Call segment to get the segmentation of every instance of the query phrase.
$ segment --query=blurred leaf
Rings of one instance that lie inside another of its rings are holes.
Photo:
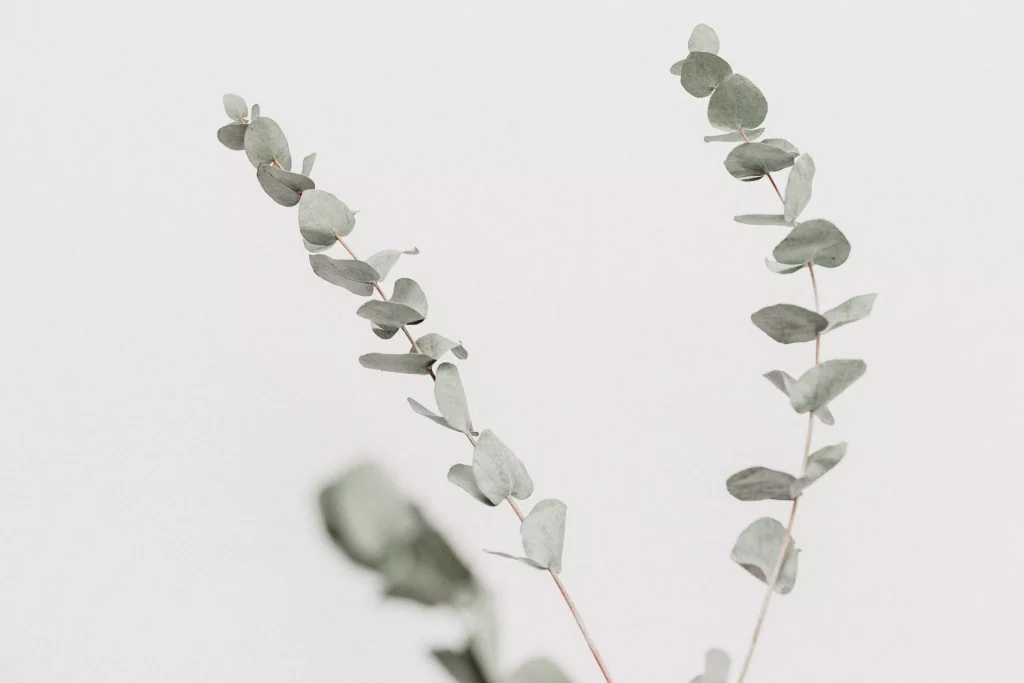
[[[372,265],[380,274],[380,281],[383,281],[402,254],[411,255],[419,254],[419,250],[415,247],[411,250],[401,251],[393,249],[387,249],[376,253],[367,258],[366,262]]]
[[[317,155],[316,153],[312,153],[303,158],[302,164],[302,175],[306,176],[310,176],[313,165],[316,159]]]
[[[476,499],[484,504],[492,507],[496,505],[487,498],[479,488],[474,475],[472,466],[463,464],[455,464],[449,470],[447,477],[448,481],[460,487]]]
[[[546,569],[528,558],[500,551],[484,549],[486,553],[520,562],[534,569],[543,570]]]
[[[545,499],[536,503],[521,525],[520,531],[526,556],[541,567],[548,568],[560,573],[565,529],[566,505],[557,499]]]
[[[418,284],[414,280],[407,278],[400,278],[395,283],[393,292],[390,302],[397,304],[406,306],[414,310],[420,315],[420,319],[408,324],[417,324],[426,318],[428,310],[427,300],[425,294]]]
[[[523,465],[511,450],[489,429],[485,429],[481,433],[474,449],[473,460],[473,472],[478,487],[492,503],[497,504],[510,495],[519,499],[525,499],[533,493],[533,482]]]
[[[442,604],[457,605],[464,604],[476,590],[471,573],[445,539],[414,508],[414,512],[419,516],[420,526],[417,534],[410,542],[397,546],[387,555],[380,569],[386,585],[385,594],[390,597],[401,597],[429,606]]]
[[[793,378],[785,372],[775,370],[762,375],[768,380],[788,397],[790,396],[792,385],[796,382]],[[834,419],[828,407],[823,406],[814,412],[815,416],[819,418],[825,425],[834,425]]]
[[[303,238],[312,244],[324,246],[334,244],[338,237],[344,237],[351,233],[355,224],[355,216],[346,204],[329,192],[314,189],[303,193],[298,206],[298,218],[300,230]]]
[[[551,661],[545,658],[539,658],[528,661],[517,669],[506,679],[505,683],[571,683],[570,679]]]
[[[818,410],[832,401],[864,374],[867,365],[861,360],[832,359],[824,362],[810,369],[792,384],[790,391],[790,401],[793,408],[799,413]]]
[[[244,145],[247,156],[254,167],[258,167],[262,163],[271,163],[275,161],[286,171],[290,171],[292,163],[288,144],[283,132],[274,120],[266,117],[262,117],[250,123],[245,134]]]
[[[692,52],[683,60],[680,70],[681,84],[688,93],[696,97],[701,98],[711,95],[721,82],[733,72],[730,65],[723,59],[714,54],[706,52]]]
[[[359,361],[362,366],[369,369],[406,374],[429,374],[429,368],[436,361],[428,356],[420,354],[393,354],[371,353],[360,356]]]
[[[235,121],[240,121],[246,118],[248,111],[248,107],[243,97],[233,94],[225,94],[223,97],[223,104],[225,112],[229,118]]]
[[[440,413],[450,425],[460,431],[468,433],[473,431],[468,405],[458,369],[455,365],[445,361],[438,366],[435,371],[434,394]]]
[[[775,341],[786,344],[811,341],[828,326],[828,321],[821,315],[813,311],[791,304],[777,304],[758,310],[750,316],[753,323]]]
[[[770,260],[766,258],[765,261],[767,268],[773,272],[781,274],[790,274],[798,271],[806,267],[806,263],[796,264],[797,265],[783,264]]]
[[[850,253],[850,244],[844,235],[829,220],[815,219],[798,224],[775,248],[773,254],[776,261],[785,264],[794,264],[812,262],[816,265],[832,268],[844,264]]]
[[[442,650],[438,649],[431,651],[434,657],[458,683],[492,683],[491,679],[486,676],[484,666],[478,659],[471,647],[467,646],[463,651]]]
[[[314,182],[306,176],[283,171],[269,164],[260,164],[257,169],[257,179],[261,186],[272,199],[279,204],[288,207],[295,206],[300,200],[301,193],[314,188]]]
[[[740,500],[745,501],[780,500],[791,500],[793,496],[791,488],[796,479],[790,474],[762,467],[751,467],[736,473],[727,479],[727,489],[731,495]]]
[[[825,312],[824,316],[828,321],[828,326],[823,332],[829,332],[848,324],[863,319],[871,313],[877,294],[867,294],[853,297],[845,302]]]
[[[734,216],[734,221],[742,224],[755,225],[789,226],[789,222],[785,220],[784,216],[780,214],[747,214]]]
[[[742,134],[739,132],[727,133],[719,135],[709,136],[704,136],[704,142],[741,142],[757,140],[764,132],[764,128],[756,128],[751,130],[745,130]]]
[[[739,536],[732,550],[731,558],[759,580],[767,584],[770,580],[782,548],[782,542],[785,536],[785,527],[775,519],[765,517],[757,520],[747,527]],[[789,538],[785,553],[785,559],[774,588],[777,593],[784,594],[789,593],[794,587],[797,570],[797,554],[794,540]]]
[[[463,360],[468,358],[468,353],[464,347],[459,343],[446,338],[439,334],[435,333],[429,333],[416,340],[416,346],[420,352],[439,360],[443,356],[450,351],[458,358]],[[415,352],[417,348],[412,348],[411,351]]]
[[[800,154],[798,148],[787,140],[779,138],[770,138],[762,140],[763,143],[794,155],[795,156]]]
[[[245,133],[249,124],[237,123],[232,123],[224,126],[218,130],[217,135],[219,141],[226,147],[236,151],[244,149],[244,143]]]
[[[735,73],[723,79],[711,97],[708,110],[709,121],[714,128],[729,132],[756,128],[762,124],[767,114],[767,102],[760,90],[746,77]]]
[[[809,455],[805,467],[805,475],[794,481],[792,487],[793,496],[799,496],[812,484],[833,468],[845,457],[847,446],[846,442],[824,447]]]
[[[749,178],[756,179],[761,177],[766,173],[775,172],[793,165],[794,155],[761,142],[751,142],[738,145],[731,150],[724,163],[730,174],[739,179]]]
[[[322,279],[334,285],[342,287],[359,296],[370,296],[373,292],[372,285],[352,280],[345,275],[347,267],[346,260],[334,259],[325,255],[309,255],[309,262],[315,274]]]
[[[716,54],[718,53],[720,46],[719,38],[713,29],[707,25],[702,23],[695,26],[688,40],[688,50],[692,52],[702,52]]]
[[[691,683],[727,683],[730,666],[730,659],[727,653],[719,649],[712,649],[707,651],[705,658],[705,673],[692,679]]]
[[[788,177],[784,202],[784,217],[789,222],[795,221],[808,203],[812,195],[812,183],[815,171],[815,165],[810,155],[802,154],[796,158]]]

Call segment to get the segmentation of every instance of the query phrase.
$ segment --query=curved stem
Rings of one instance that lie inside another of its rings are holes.
[[[557,572],[549,568],[548,572],[555,583],[574,618],[581,633],[606,682],[607,683],[614,683],[594,642],[566,588]],[[510,497],[505,499],[518,518],[521,524],[525,518],[517,503]],[[405,325],[399,326],[411,344],[414,351],[421,354],[420,349]],[[355,253],[342,238],[336,238],[353,260],[359,260]],[[374,281],[373,286],[384,302],[388,300],[378,283]],[[476,448],[476,440],[470,433],[463,433],[472,446]],[[436,381],[436,376],[432,368],[427,368],[432,380]]]

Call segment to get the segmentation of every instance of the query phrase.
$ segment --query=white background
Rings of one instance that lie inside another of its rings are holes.
[[[360,353],[404,350],[401,341],[382,342],[353,314],[360,300],[312,275],[292,211],[265,197],[245,156],[217,143],[223,92],[238,92],[284,127],[296,160],[318,151],[314,180],[361,212],[349,244],[362,256],[387,247],[422,249],[394,270],[421,282],[431,301],[427,330],[465,341],[471,356],[461,367],[477,426],[493,428],[528,464],[540,497],[560,497],[570,508],[564,576],[618,682],[687,681],[699,672],[708,646],[743,657],[763,587],[727,558],[736,533],[760,514],[786,518],[786,503],[743,504],[726,495],[724,479],[750,464],[796,469],[806,422],[760,374],[777,367],[797,375],[812,363],[812,345],[776,345],[748,322],[750,312],[775,302],[812,305],[807,273],[777,277],[762,264],[784,229],[734,225],[733,214],[777,210],[769,184],[736,182],[721,167],[728,146],[704,144],[706,100],[693,100],[668,72],[698,21],[718,29],[725,59],[760,86],[769,100],[768,130],[813,154],[819,171],[807,217],[828,217],[850,237],[854,252],[843,268],[818,271],[824,308],[866,291],[880,294],[873,317],[824,338],[823,357],[863,357],[868,374],[832,405],[838,423],[817,430],[815,445],[849,441],[847,460],[805,496],[793,534],[802,550],[797,589],[773,602],[749,681],[831,682],[1005,680],[1019,675],[1022,458],[1019,438],[1022,227],[1020,221],[1021,14],[1017,3],[890,2],[660,3],[530,2],[500,3],[24,3],[6,9],[0,36],[3,70],[0,418],[0,679],[14,683],[448,681],[425,653],[462,637],[451,615],[379,600],[374,579],[339,556],[321,530],[314,496],[329,479],[363,456],[379,458],[445,531],[499,598],[505,666],[549,654],[579,683],[599,675],[549,577],[480,551],[518,549],[517,524],[508,508],[485,509],[444,480],[448,465],[471,458],[466,441],[411,414],[404,398],[432,399],[428,380],[362,370]]]

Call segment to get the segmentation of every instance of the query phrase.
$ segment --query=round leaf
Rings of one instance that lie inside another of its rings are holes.
[[[246,118],[248,112],[248,108],[244,99],[240,96],[233,94],[225,94],[223,97],[224,110],[228,117],[235,121],[240,121]]]
[[[767,114],[767,102],[760,90],[746,77],[735,73],[723,79],[711,97],[708,109],[709,122],[717,129],[730,132],[742,129],[751,129],[760,126]]]
[[[792,153],[787,152],[761,142],[751,142],[738,145],[729,152],[724,164],[730,174],[739,179],[759,179],[767,173],[778,171],[787,168],[793,164],[795,157]]]
[[[266,117],[262,117],[248,125],[245,135],[245,149],[247,156],[254,167],[258,167],[262,163],[272,163],[276,161],[285,171],[290,171],[292,162],[287,141],[283,132],[274,120]]]
[[[694,27],[688,40],[688,49],[692,52],[701,52],[717,54],[720,48],[720,44],[719,39],[715,31],[708,25],[701,23]]]
[[[355,224],[355,216],[345,203],[329,192],[314,189],[304,193],[298,205],[298,218],[300,231],[304,239],[312,244],[325,246],[334,244],[338,237],[344,237],[351,233]]]
[[[485,429],[481,433],[474,449],[473,460],[473,472],[478,486],[483,493],[492,503],[497,504],[510,495],[519,499],[525,499],[533,493],[533,483],[524,466],[515,455],[491,430]]]
[[[269,164],[261,164],[257,169],[257,179],[264,190],[278,204],[288,207],[295,206],[299,202],[302,193],[314,188],[314,182],[309,178],[303,175],[283,171]]]
[[[776,261],[785,264],[813,263],[824,267],[833,268],[843,264],[848,259],[850,252],[850,244],[843,233],[831,222],[821,219],[815,219],[798,224],[775,248],[773,254]]]
[[[758,579],[767,584],[771,579],[782,548],[782,542],[785,537],[785,528],[777,520],[766,517],[757,520],[741,532],[732,550],[731,558]],[[790,593],[795,583],[797,568],[797,554],[794,540],[789,537],[782,567],[774,587],[775,591],[781,594]]]
[[[541,567],[560,573],[565,529],[566,507],[561,501],[554,499],[546,499],[538,502],[522,522],[520,529],[526,557]]]
[[[245,134],[249,124],[239,123],[235,122],[224,126],[218,130],[217,135],[219,141],[226,147],[232,150],[243,150],[245,146],[244,144]]]
[[[813,311],[789,304],[778,304],[758,310],[751,315],[752,322],[774,340],[784,344],[804,342],[814,340],[828,325],[827,318]]]
[[[680,68],[680,74],[681,84],[688,93],[696,97],[701,98],[711,95],[723,80],[733,72],[730,65],[723,59],[714,54],[706,52],[691,52],[683,62]]]

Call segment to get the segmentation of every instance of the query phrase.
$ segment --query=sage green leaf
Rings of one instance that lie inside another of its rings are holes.
[[[768,380],[788,397],[790,396],[792,386],[796,380],[786,373],[778,370],[774,370],[763,375]],[[834,424],[834,418],[827,406],[823,406],[814,411],[815,416],[819,418],[823,423],[830,426]]]
[[[787,222],[794,222],[807,205],[812,195],[812,183],[815,171],[815,165],[812,158],[809,154],[800,154],[794,161],[793,167],[788,176],[784,202],[784,216]]]
[[[310,153],[312,154],[305,156],[302,162],[302,175],[306,176],[310,176],[313,165],[316,159],[317,155],[316,153]]]
[[[364,284],[370,284],[376,281],[379,276],[376,270],[364,262],[351,259],[331,259],[331,267],[333,272],[339,276],[348,280]]]
[[[396,327],[382,326],[375,323],[371,323],[371,328],[375,335],[382,339],[390,339],[395,336],[400,329]]]
[[[768,173],[784,169],[792,165],[795,158],[793,154],[760,142],[752,142],[739,144],[731,150],[724,163],[730,174],[739,179],[757,179]]]
[[[732,550],[731,558],[759,580],[767,584],[771,581],[772,575],[781,552],[783,539],[785,538],[785,527],[775,519],[765,517],[757,520],[748,526],[739,536]],[[794,539],[788,538],[783,564],[774,587],[775,592],[786,594],[792,590],[795,584],[797,569],[797,555]]]
[[[746,77],[734,73],[723,79],[712,95],[709,103],[708,116],[710,124],[717,129],[728,132],[758,128],[766,117],[768,108],[766,99],[758,88]]]
[[[688,93],[699,98],[706,97],[713,93],[723,79],[731,74],[732,70],[728,62],[714,54],[706,52],[691,52],[682,63],[680,71],[681,84]]]
[[[848,259],[850,252],[850,244],[844,235],[831,222],[821,219],[815,219],[798,224],[775,248],[773,253],[775,260],[784,264],[813,263],[824,267],[833,268],[843,264]]]
[[[219,141],[226,147],[236,151],[245,149],[244,143],[245,133],[249,124],[239,123],[235,122],[224,126],[218,130],[217,135]]]
[[[345,261],[332,258],[322,254],[309,255],[309,261],[314,273],[322,279],[334,285],[342,287],[359,296],[370,296],[373,292],[373,288],[370,284],[354,281],[345,275],[347,266]]]
[[[793,499],[792,486],[796,478],[790,474],[762,467],[751,467],[736,473],[727,479],[727,489],[731,495],[742,501],[789,500]]]
[[[570,679],[550,660],[545,658],[537,658],[529,661],[522,665],[507,678],[505,683],[571,683]]]
[[[261,186],[272,199],[279,204],[288,207],[294,206],[299,203],[302,193],[314,188],[314,182],[309,178],[303,175],[283,171],[269,164],[260,164],[257,169],[257,179]]]
[[[397,262],[402,254],[411,255],[419,254],[419,249],[414,247],[413,249],[404,251],[392,249],[386,249],[376,253],[367,258],[366,262],[373,266],[380,274],[380,281],[384,280],[392,268]]]
[[[774,340],[784,344],[804,342],[813,340],[829,325],[825,317],[813,311],[791,304],[776,304],[759,310],[751,315],[751,319],[754,324]]]
[[[461,651],[444,650],[436,649],[431,653],[434,657],[458,683],[492,683],[491,679],[487,677],[484,666],[478,659],[472,648],[468,647]]]
[[[457,429],[450,424],[442,416],[438,415],[418,402],[411,398],[406,398],[413,411],[419,415],[423,416],[440,425],[454,431],[461,432]]]
[[[468,404],[458,369],[454,364],[446,362],[440,364],[435,371],[434,393],[436,403],[441,414],[450,425],[459,431],[469,433],[473,431],[471,418],[469,413]]]
[[[783,264],[770,260],[766,258],[765,261],[767,268],[773,272],[781,274],[790,274],[798,271],[806,267],[806,263],[797,264],[795,265]]]
[[[545,569],[549,568],[555,572],[560,572],[564,538],[566,514],[566,505],[557,499],[545,499],[537,502],[521,524],[520,530],[526,557]]]
[[[322,517],[328,532],[338,547],[356,563],[372,569],[379,568],[395,547],[411,542],[420,531],[421,520],[387,474],[374,463],[362,462],[352,467],[322,491],[319,498]]]
[[[528,558],[500,551],[484,549],[486,553],[520,562],[532,568],[540,570],[546,569]]]
[[[688,50],[691,52],[702,52],[716,54],[718,53],[720,46],[719,38],[713,29],[707,25],[702,23],[695,26],[688,40]]]
[[[866,294],[854,297],[824,313],[824,317],[828,320],[828,326],[823,332],[829,332],[850,323],[863,319],[871,313],[877,294]]]
[[[799,413],[814,411],[828,404],[863,375],[866,370],[866,364],[862,360],[832,359],[815,366],[806,372],[792,384],[790,391],[790,401],[793,408]]]
[[[290,171],[292,162],[287,141],[282,130],[274,120],[266,117],[262,117],[250,123],[245,134],[244,145],[247,156],[254,167],[258,167],[262,163],[271,163],[275,161],[281,166],[283,170]]]
[[[764,132],[764,128],[756,128],[751,130],[746,130],[742,133],[736,132],[710,136],[704,136],[704,142],[741,142],[757,140]]]
[[[473,472],[477,485],[482,492],[492,503],[497,504],[510,495],[519,499],[525,499],[533,493],[533,482],[523,465],[511,450],[489,429],[485,429],[481,433],[474,449],[473,460]]]
[[[785,139],[777,138],[770,138],[762,140],[763,143],[794,155],[799,155],[800,153],[797,147]]]
[[[762,225],[787,226],[791,223],[786,221],[783,215],[779,214],[746,214],[742,215],[734,216],[734,221],[739,223],[751,225]]]
[[[390,302],[399,305],[403,305],[416,311],[420,316],[418,320],[413,321],[407,324],[417,324],[426,318],[428,310],[427,300],[425,294],[418,284],[414,280],[407,278],[400,278],[395,283],[393,292]]]
[[[243,97],[233,94],[225,94],[223,97],[223,104],[225,112],[229,118],[235,121],[240,121],[246,118],[248,111],[248,107]]]
[[[705,658],[705,670],[703,674],[692,679],[691,683],[728,683],[728,675],[731,663],[728,654],[719,649],[712,649],[707,651]]]
[[[805,474],[792,484],[792,492],[794,497],[801,495],[804,491],[808,487],[837,465],[845,456],[847,449],[847,445],[844,441],[840,443],[824,447],[809,455],[805,465]]]
[[[492,507],[496,505],[487,498],[479,488],[474,475],[472,466],[463,464],[455,464],[449,470],[447,476],[448,481],[460,487],[476,499],[484,504]]]
[[[260,107],[258,104],[254,104],[251,109],[251,113],[250,122],[253,122],[260,118]]]
[[[360,356],[359,361],[362,366],[369,369],[406,374],[429,374],[429,368],[435,361],[431,358],[422,354],[393,354],[371,353]]]
[[[406,305],[389,301],[374,300],[363,303],[355,313],[359,316],[385,328],[398,328],[404,325],[422,321],[423,317],[418,311]]]
[[[390,597],[401,597],[429,606],[444,604],[455,606],[466,604],[476,591],[475,583],[468,569],[448,543],[422,516],[414,507],[414,513],[421,519],[417,535],[409,542],[395,547],[387,555],[379,570],[385,582],[385,594]]]
[[[429,333],[416,340],[416,348],[412,348],[411,351],[415,352],[418,347],[420,352],[439,360],[443,356],[450,351],[458,358],[463,360],[468,358],[468,353],[464,347],[459,343],[446,338],[439,334],[435,333]]]
[[[339,237],[344,237],[351,233],[355,225],[355,216],[346,204],[329,192],[314,189],[303,193],[298,206],[298,218],[300,231],[304,239],[313,244],[322,246],[333,245]]]
[[[306,250],[312,254],[317,254],[328,250],[334,245],[315,245],[310,243],[305,239],[300,237]]]
[[[686,59],[675,62],[670,68],[670,73],[678,77],[681,75],[682,65],[685,60]]]

